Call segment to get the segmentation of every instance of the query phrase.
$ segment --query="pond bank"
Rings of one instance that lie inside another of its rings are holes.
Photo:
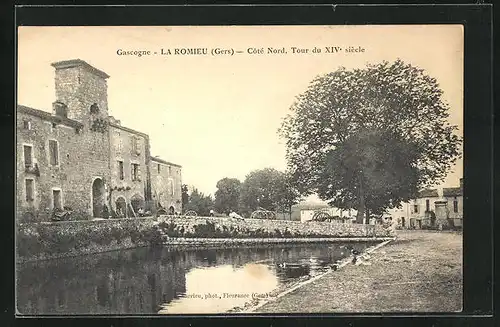
[[[226,218],[202,217],[191,218],[176,216],[162,216],[157,219],[150,217],[130,219],[114,219],[50,222],[18,224],[16,234],[16,262],[20,263],[39,260],[68,257],[148,246],[174,245],[179,246],[189,245],[197,247],[222,246],[294,243],[310,243],[340,240],[357,241],[374,241],[392,236],[392,232],[380,226],[335,223],[283,221],[256,219],[234,220]]]
[[[364,265],[354,265],[347,262],[341,269],[324,274],[301,287],[293,288],[283,296],[270,299],[263,304],[254,303],[253,306],[235,311],[237,312],[272,313],[313,313],[346,312],[366,313],[375,312],[454,312],[462,310],[463,279],[462,272],[462,235],[458,233],[443,233],[431,231],[399,231],[396,239],[385,246],[374,251]]]
[[[344,243],[369,242],[382,242],[392,240],[395,238],[381,237],[362,237],[340,238],[335,238],[330,238],[171,238],[163,242],[163,246],[182,246],[198,248],[199,247],[205,248],[210,247],[233,247],[241,245],[248,246],[283,244],[303,244],[326,243],[336,243],[340,242]]]

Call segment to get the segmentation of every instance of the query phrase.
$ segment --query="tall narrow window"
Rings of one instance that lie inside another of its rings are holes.
[[[456,197],[455,196],[453,203],[453,209],[455,213],[458,213],[458,201]]]
[[[58,142],[54,140],[49,140],[49,146],[50,164],[53,165],[58,165],[59,163],[58,146]]]
[[[27,120],[25,120],[24,119],[23,124],[24,129],[31,130],[31,122]]]
[[[132,164],[131,167],[131,176],[133,181],[137,181],[140,180],[140,168],[139,164]]]
[[[137,155],[140,155],[140,141],[138,137],[134,136],[131,138],[132,144],[132,152]]]
[[[161,171],[161,168],[160,164],[157,164],[157,171],[159,175]]]
[[[26,201],[33,201],[34,199],[34,180],[32,179],[26,179],[25,181],[26,197]]]
[[[53,208],[56,209],[62,209],[62,199],[61,190],[53,190]]]
[[[174,183],[172,179],[169,179],[168,184],[169,182],[169,188],[170,196],[172,196],[173,197],[175,193]]]
[[[171,175],[171,168],[173,167],[169,166],[169,175]]]
[[[414,204],[414,213],[418,213],[418,204]]]
[[[118,170],[119,178],[120,180],[124,180],[124,165],[123,161],[118,161]]]
[[[26,145],[24,145],[24,163],[26,168],[27,168],[31,167],[33,163],[32,146]]]
[[[429,212],[430,210],[430,201],[428,198],[426,201],[426,212]]]
[[[117,152],[120,153],[122,152],[123,148],[123,144],[120,132],[116,132],[117,144]]]

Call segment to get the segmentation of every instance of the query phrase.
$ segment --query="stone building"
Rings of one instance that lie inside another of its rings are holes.
[[[151,172],[151,182],[153,198],[157,201],[159,208],[162,208],[170,214],[178,213],[182,212],[181,191],[181,166],[164,160],[157,157],[152,157],[150,170]]]
[[[17,132],[17,180],[16,184],[17,206],[17,214],[26,218],[43,220],[57,208],[70,208],[76,217],[135,216],[139,208],[146,210],[154,205],[155,201],[151,187],[151,159],[149,138],[147,134],[122,126],[121,122],[108,114],[107,80],[110,76],[82,60],[76,59],[52,63],[55,70],[55,87],[56,99],[52,106],[52,113],[20,105],[17,106],[16,128]],[[173,185],[180,185],[181,175],[181,166],[171,164],[175,169],[175,174],[167,177],[173,180]],[[169,193],[161,188],[168,186],[155,183],[155,193]],[[180,198],[180,190],[170,197],[174,203]]]
[[[356,210],[350,209],[344,210],[330,206],[327,202],[310,202],[304,201],[292,206],[291,220],[295,220],[299,221],[304,222],[312,220],[315,215],[319,212],[323,212],[333,217],[340,217],[345,222],[351,222],[355,218],[356,214]]]
[[[397,208],[388,210],[389,215],[398,222],[399,228],[414,228],[419,229],[427,227],[436,227],[439,225],[452,225],[456,227],[462,226],[463,218],[463,179],[460,179],[460,186],[451,188],[440,188],[423,190],[418,194],[417,198],[401,204],[401,208]],[[438,212],[442,212],[441,216],[437,215]],[[437,210],[436,204],[441,208]]]

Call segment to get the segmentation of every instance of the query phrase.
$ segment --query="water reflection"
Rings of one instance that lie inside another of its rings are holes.
[[[349,254],[340,244],[323,244],[302,246],[265,248],[245,248],[200,250],[146,249],[146,248],[26,264],[18,266],[17,275],[17,295],[18,311],[23,314],[96,314],[217,313],[226,311],[235,306],[240,306],[251,299],[252,294],[270,292],[282,283],[305,274],[313,275],[322,271],[332,263]],[[360,251],[373,244],[357,243],[353,246]]]

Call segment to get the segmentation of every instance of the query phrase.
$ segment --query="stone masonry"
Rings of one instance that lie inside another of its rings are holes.
[[[17,180],[16,184],[17,202],[17,216],[32,220],[46,220],[53,209],[68,207],[74,211],[74,218],[102,217],[107,212],[116,213],[117,205],[125,205],[124,215],[129,215],[131,206],[136,212],[140,206],[146,209],[154,203],[151,187],[151,159],[149,138],[147,134],[139,132],[121,125],[120,121],[108,115],[107,82],[109,75],[81,60],[77,59],[52,63],[55,70],[55,86],[56,100],[52,105],[52,113],[18,104],[16,121],[17,139]],[[175,185],[180,184],[181,167],[176,164],[177,174],[172,175]]]
[[[159,205],[170,214],[180,213],[182,211],[181,192],[181,166],[171,163],[157,157],[151,157],[151,173],[152,195],[153,199],[156,200]]]

